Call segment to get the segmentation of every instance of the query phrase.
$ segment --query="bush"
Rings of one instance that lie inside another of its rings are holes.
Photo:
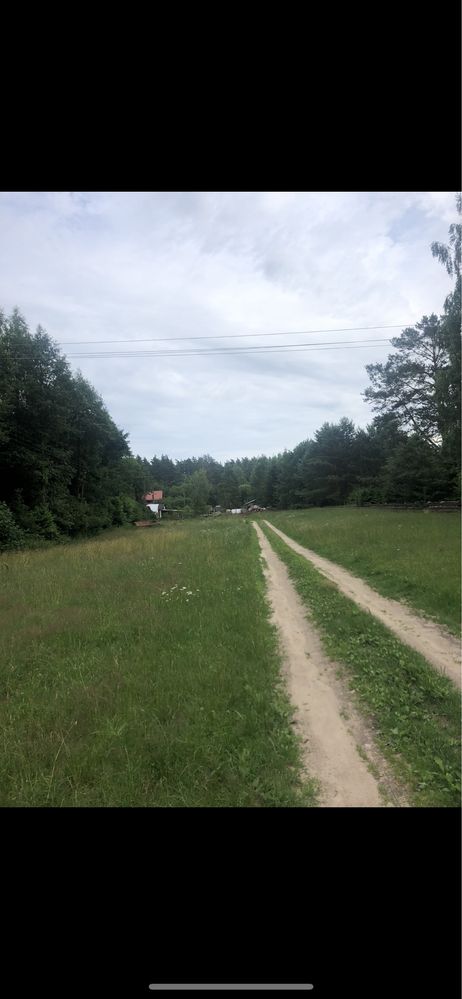
[[[135,500],[131,497],[123,494],[120,498],[122,504],[124,516],[124,522],[131,522],[138,519],[145,519],[146,510],[144,504]]]
[[[54,540],[59,537],[59,531],[49,507],[44,504],[40,504],[31,511],[32,526],[31,530],[33,534],[38,536],[47,540]]]
[[[99,531],[112,525],[112,512],[109,503],[106,505],[94,505],[90,506],[87,518],[86,530],[91,533]]]
[[[122,526],[126,521],[124,508],[121,497],[112,497],[109,503],[109,509],[111,516],[111,521],[114,526]]]
[[[58,540],[60,536],[60,532],[57,526],[52,513],[47,505],[43,503],[38,505],[31,509],[24,502],[21,493],[18,491],[15,497],[13,508],[13,513],[16,521],[24,533],[26,542],[30,543],[35,538],[45,540]]]
[[[58,502],[54,509],[54,518],[59,530],[72,536],[86,531],[88,522],[89,508],[87,502],[83,500],[79,500],[73,496],[68,496]]]
[[[23,548],[26,542],[24,533],[17,524],[11,511],[5,502],[0,501],[0,551],[5,551]]]
[[[381,504],[384,502],[383,491],[378,485],[372,485],[365,486],[359,486],[352,490],[348,497],[347,502],[348,504],[360,507],[371,504]]]

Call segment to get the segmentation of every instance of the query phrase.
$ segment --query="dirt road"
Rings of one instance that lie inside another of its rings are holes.
[[[346,686],[336,677],[337,666],[325,656],[317,633],[307,617],[307,612],[290,579],[286,567],[275,553],[258,525],[254,522],[264,561],[264,569],[273,621],[278,631],[284,660],[289,695],[295,708],[295,723],[303,741],[305,765],[310,775],[320,781],[320,805],[330,807],[378,807],[407,804],[403,790],[398,788],[377,748],[374,744],[373,736],[365,721],[358,715]],[[369,771],[368,762],[374,765],[377,778]]]
[[[434,667],[447,676],[461,689],[461,647],[458,639],[446,632],[437,624],[412,612],[399,601],[381,596],[366,583],[343,568],[299,544],[265,519],[266,524],[293,550],[307,559],[327,578],[337,585],[339,590],[356,603],[362,609],[370,612],[401,640],[426,658]]]

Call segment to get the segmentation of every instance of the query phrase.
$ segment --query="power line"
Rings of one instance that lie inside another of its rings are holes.
[[[368,339],[356,341],[333,341],[329,343],[321,342],[313,343],[278,345],[267,345],[247,347],[211,348],[202,348],[189,350],[133,351],[107,351],[69,354],[68,356],[74,358],[126,358],[154,356],[159,357],[169,356],[174,358],[183,356],[206,355],[221,355],[238,354],[254,352],[264,353],[293,352],[335,349],[351,349],[372,344],[379,346],[385,346],[390,343],[390,339],[380,338],[378,339]]]
[[[355,341],[335,341],[328,343],[323,342],[303,344],[275,345],[267,345],[247,347],[211,348],[202,348],[189,350],[133,351],[107,351],[74,353],[63,356],[71,358],[98,359],[112,359],[120,357],[126,359],[150,357],[169,357],[174,358],[186,356],[192,356],[242,354],[253,352],[263,353],[296,352],[342,349],[357,349],[368,345],[385,346],[391,343],[390,339],[380,338]],[[28,360],[27,355],[16,355],[15,360]]]
[[[268,336],[306,335],[339,332],[347,332],[368,331],[384,329],[401,329],[416,324],[408,323],[399,324],[357,327],[316,329],[300,331],[290,331],[259,333],[225,334],[196,336],[148,338],[137,339],[123,338],[116,340],[91,340],[77,341],[67,340],[55,341],[61,345],[67,345],[104,344],[162,342],[167,342],[199,340],[210,340],[244,338]]]

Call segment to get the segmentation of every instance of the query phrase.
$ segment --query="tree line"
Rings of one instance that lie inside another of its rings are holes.
[[[238,507],[250,499],[265,507],[284,508],[351,503],[417,503],[459,497],[461,440],[460,399],[461,367],[461,221],[450,226],[448,244],[432,243],[432,252],[455,280],[441,315],[424,316],[421,321],[392,340],[393,351],[385,362],[366,366],[370,382],[364,394],[375,415],[366,429],[356,427],[349,418],[323,425],[311,438],[277,455],[246,458],[220,463],[209,455],[176,461],[163,454],[150,460],[131,453],[127,434],[116,426],[98,393],[80,373],[74,374],[54,342],[40,326],[33,335],[18,309],[9,317],[0,312],[0,546],[3,550],[64,539],[132,521],[145,513],[141,497],[151,489],[163,489],[167,506],[182,510],[185,515],[202,513],[219,504],[223,509]],[[460,195],[455,199],[460,220],[462,208]]]

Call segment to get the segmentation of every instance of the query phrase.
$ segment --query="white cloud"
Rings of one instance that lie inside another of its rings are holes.
[[[33,329],[40,322],[58,341],[200,337],[223,337],[232,333],[292,331],[293,337],[166,343],[120,344],[120,349],[182,349],[356,339],[383,335],[379,331],[297,336],[297,331],[412,322],[433,311],[441,311],[451,280],[429,251],[432,240],[446,241],[448,224],[455,219],[454,194],[437,192],[365,193],[227,192],[108,193],[104,192],[13,193],[0,194],[0,305],[9,312],[17,304]],[[148,456],[162,452],[178,457],[208,452],[220,458],[257,453],[274,453],[312,435],[324,420],[336,420],[345,414],[364,426],[373,416],[360,396],[368,382],[365,363],[386,358],[388,350],[371,344],[354,350],[129,358],[72,358],[104,398],[116,422],[129,432],[134,450]],[[66,353],[82,353],[92,347],[68,345]]]

